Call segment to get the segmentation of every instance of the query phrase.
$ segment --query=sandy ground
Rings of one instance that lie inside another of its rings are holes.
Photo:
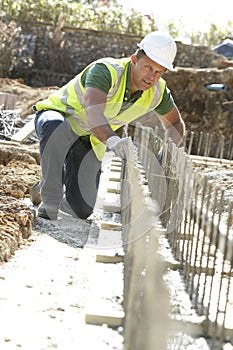
[[[13,257],[6,263],[0,265],[0,350],[7,350],[21,349],[26,350],[45,350],[49,349],[72,350],[80,349],[119,350],[123,348],[122,328],[111,328],[106,325],[94,325],[85,323],[85,315],[95,306],[108,307],[108,303],[115,304],[121,310],[123,287],[123,270],[121,264],[101,264],[95,262],[96,252],[95,245],[98,235],[98,229],[97,224],[73,218],[61,212],[58,221],[48,221],[38,218],[34,228],[31,241],[17,251]],[[95,211],[95,220],[101,220],[102,205],[106,186],[101,185]],[[103,174],[101,182],[106,181]],[[107,170],[109,164],[107,161],[105,168]]]

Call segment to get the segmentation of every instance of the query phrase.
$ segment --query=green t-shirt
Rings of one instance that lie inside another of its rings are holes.
[[[85,87],[91,87],[96,88],[102,91],[107,95],[111,87],[111,74],[110,72],[104,63],[96,63],[88,69],[85,73],[82,78],[82,85]],[[172,109],[174,105],[174,101],[170,91],[166,86],[162,100],[158,106],[154,109],[157,114],[162,115],[168,113]],[[130,63],[127,68],[128,69],[127,76],[127,80],[124,103],[124,110],[128,106],[136,101],[140,97],[143,92],[139,91],[131,98],[129,93],[130,89]]]

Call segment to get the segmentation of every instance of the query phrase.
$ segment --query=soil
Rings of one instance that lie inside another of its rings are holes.
[[[58,87],[53,87],[35,88],[25,85],[22,79],[14,79],[14,80],[6,78],[0,78],[0,91],[3,92],[12,94],[16,95],[16,101],[14,109],[19,111],[22,119],[23,120],[29,115],[33,113],[32,106],[39,100],[46,98],[52,91],[58,89]]]

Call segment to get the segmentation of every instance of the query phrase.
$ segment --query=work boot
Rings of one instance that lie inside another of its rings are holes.
[[[74,213],[66,199],[67,198],[63,198],[61,201],[59,209],[63,212],[72,216],[76,218],[77,218],[77,215]]]
[[[39,207],[38,210],[38,214],[37,212],[38,217],[39,217],[50,220],[55,220],[57,219],[58,211],[58,206],[50,205],[45,204],[42,202]]]
[[[40,185],[40,181],[39,181],[35,183],[32,187],[30,191],[30,199],[33,204],[34,205],[38,206],[41,202]]]

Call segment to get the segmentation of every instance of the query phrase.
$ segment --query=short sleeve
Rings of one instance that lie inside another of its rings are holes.
[[[95,63],[94,65],[90,67],[84,75],[82,79],[82,83],[85,88],[87,87],[91,87],[96,88],[102,91],[107,95],[111,87],[112,82],[111,75],[110,71],[108,69],[105,64],[101,63]]]
[[[154,109],[156,113],[160,115],[164,115],[171,111],[171,110],[174,106],[174,100],[170,91],[166,86],[163,96],[162,100],[158,106]]]

